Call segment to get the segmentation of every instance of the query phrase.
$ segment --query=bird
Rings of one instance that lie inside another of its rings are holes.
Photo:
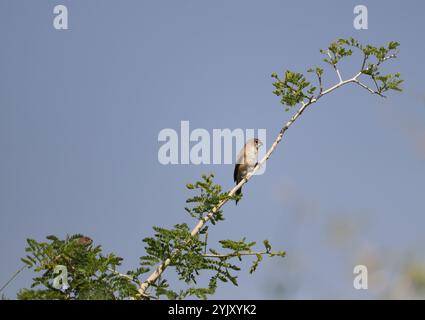
[[[93,241],[90,237],[85,236],[81,236],[81,237],[77,239],[77,243],[80,245],[86,246],[90,245]]]
[[[244,146],[241,150],[238,155],[236,164],[234,170],[234,181],[236,185],[246,177],[248,173],[254,169],[258,162],[258,149],[263,145],[260,139],[254,138],[249,140],[248,140]],[[241,194],[242,187],[235,192],[236,196],[237,195]],[[239,200],[236,200],[236,206],[237,204]]]

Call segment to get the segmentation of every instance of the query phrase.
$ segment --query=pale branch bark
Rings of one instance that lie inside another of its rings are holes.
[[[341,76],[340,72],[336,64],[332,64],[333,67],[337,75],[340,82],[344,81],[343,80]],[[329,50],[328,49],[327,54],[328,56],[331,60],[332,62],[332,57]]]
[[[130,275],[124,274],[121,273],[112,268],[108,268],[109,271],[117,275],[130,281],[136,283],[139,287],[141,284],[141,283],[137,281],[132,277]]]
[[[383,58],[383,59],[378,62],[376,66],[378,66],[376,67],[380,66],[380,64],[390,59],[392,59],[396,58],[398,53],[399,53],[398,49],[396,52]]]
[[[204,254],[201,256],[208,258],[225,258],[243,256],[253,256],[271,254],[276,254],[276,252],[262,251],[258,252],[246,251],[240,251],[238,252],[234,252],[227,254]]]
[[[142,282],[136,280],[136,279],[129,275],[121,273],[116,270],[112,268],[108,268],[108,270],[114,274],[118,275],[118,276],[123,278],[131,282],[135,283],[138,287],[142,285]],[[142,296],[148,299],[159,299],[156,297],[145,294]],[[134,300],[134,297],[127,297],[131,300]]]
[[[298,110],[282,128],[273,143],[264,156],[257,164],[252,171],[247,174],[246,177],[231,189],[227,193],[229,197],[234,195],[242,186],[248,182],[251,178],[270,157],[277,147],[287,130],[298,118],[305,110],[306,108],[315,103],[323,96],[330,93],[339,88],[350,83],[355,83],[372,93],[379,94],[379,93],[373,90],[366,85],[360,82],[359,79],[362,73],[365,62],[364,60],[361,70],[353,77],[347,80],[343,80],[338,69],[334,66],[338,76],[339,82],[333,86],[325,90],[321,90],[317,96],[301,102],[301,106]],[[148,297],[146,291],[161,275],[170,264],[173,258],[180,250],[176,250],[171,253],[169,258],[160,263],[152,273],[140,286],[138,290],[139,294],[144,297]],[[219,210],[230,200],[228,199],[224,199],[217,204],[206,216],[199,220],[195,227],[191,230],[191,236],[196,236],[204,226],[215,214]],[[395,53],[381,60],[382,62],[395,57]]]
[[[377,91],[374,90],[368,87],[368,86],[356,79],[354,82],[355,83],[362,87],[363,88],[367,90],[372,94],[376,94],[384,98],[386,98],[386,96]]]

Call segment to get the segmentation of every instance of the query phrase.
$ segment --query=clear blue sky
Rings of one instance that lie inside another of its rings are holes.
[[[361,41],[379,45],[395,39],[401,43],[400,56],[388,70],[400,70],[405,80],[405,92],[392,94],[385,100],[370,94],[358,87],[346,87],[325,98],[306,112],[291,129],[268,163],[266,174],[255,178],[244,188],[244,198],[237,207],[231,202],[225,207],[226,220],[211,231],[211,241],[227,238],[269,239],[275,247],[285,249],[289,255],[280,261],[266,260],[255,275],[248,275],[248,264],[240,275],[238,287],[223,285],[214,298],[373,298],[380,284],[373,271],[391,272],[408,254],[423,257],[425,214],[424,192],[425,170],[425,90],[423,81],[425,48],[423,38],[425,5],[423,1],[193,1],[40,1],[1,0],[0,8],[0,283],[4,283],[20,266],[27,237],[43,240],[46,235],[82,233],[91,237],[108,252],[115,252],[125,259],[122,271],[136,266],[143,249],[142,238],[152,234],[152,225],[171,226],[182,221],[193,223],[184,213],[185,199],[191,194],[183,187],[186,183],[196,181],[202,173],[215,172],[217,182],[228,188],[232,186],[233,165],[186,165],[164,166],[157,161],[159,131],[164,128],[179,128],[180,120],[189,120],[193,128],[266,128],[270,143],[291,114],[284,111],[272,90],[270,74],[288,69],[301,71],[320,62],[319,50],[336,38],[354,36]],[[369,291],[353,290],[353,269],[356,264],[365,264],[364,251],[373,256],[387,251],[392,258],[370,266]],[[63,4],[69,8],[69,31],[58,31],[53,28],[53,6]],[[353,7],[363,3],[369,8],[369,29],[360,31],[353,29]],[[26,270],[4,292],[13,299],[18,289],[29,286],[32,274]],[[336,230],[343,234],[341,244],[330,236]],[[347,77],[354,66],[349,62],[341,71]],[[335,81],[335,75],[329,70],[326,75],[327,83]],[[348,236],[344,230],[355,225],[355,236]]]

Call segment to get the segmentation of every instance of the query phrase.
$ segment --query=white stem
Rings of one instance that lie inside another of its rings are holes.
[[[343,81],[339,70],[336,65],[337,64],[332,64],[334,69],[337,74],[339,81],[341,82]],[[328,57],[332,60],[332,59],[329,49],[327,52]]]
[[[126,274],[123,274],[117,271],[112,268],[108,268],[108,270],[117,275],[121,277],[125,278],[130,281],[134,282],[139,285],[141,284],[139,283],[132,277]]]
[[[354,83],[358,84],[358,85],[367,90],[372,94],[376,94],[381,96],[382,97],[386,97],[377,91],[372,90],[374,89],[369,88],[369,87],[358,80],[356,80],[358,79],[354,80]]]
[[[259,255],[272,254],[272,252],[263,251],[261,252],[255,252],[241,251],[241,252],[226,254],[203,254],[204,257],[211,258],[224,258],[242,256],[255,256]]]

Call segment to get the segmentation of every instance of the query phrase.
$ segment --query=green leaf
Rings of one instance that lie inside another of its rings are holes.
[[[24,258],[21,258],[21,262],[22,261],[30,267],[34,266],[32,265],[34,264],[30,261]]]

